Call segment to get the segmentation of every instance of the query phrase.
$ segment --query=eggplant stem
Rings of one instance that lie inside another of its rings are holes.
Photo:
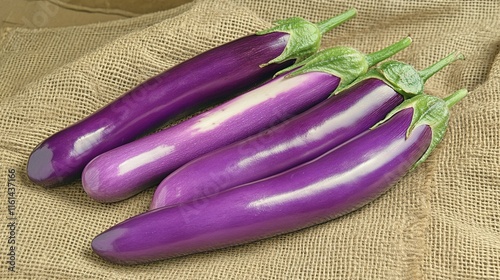
[[[450,108],[462,99],[468,94],[468,91],[465,89],[461,89],[442,99],[445,101],[445,102],[448,108]]]
[[[419,70],[419,75],[422,79],[425,83],[425,81],[443,68],[457,60],[462,60],[464,59],[464,55],[460,53],[456,52],[451,52],[448,56],[437,62],[427,68],[420,71]]]
[[[316,23],[317,27],[318,27],[322,35],[348,20],[353,17],[357,15],[357,10],[354,8],[351,9],[339,15],[320,22]]]
[[[412,43],[412,39],[409,37],[407,37],[381,50],[365,55],[365,57],[369,67],[371,67],[380,62],[394,55],[407,47]]]

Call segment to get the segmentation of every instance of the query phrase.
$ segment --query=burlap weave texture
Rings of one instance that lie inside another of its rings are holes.
[[[355,1],[210,1],[204,0],[191,3],[171,10],[120,21],[78,27],[34,30],[10,29],[0,33],[0,177],[3,181],[0,198],[0,217],[4,217],[0,237],[0,278],[27,279],[75,278],[98,279],[457,279],[500,279],[500,59],[498,55],[500,40],[500,4],[495,1]],[[426,92],[442,97],[459,88],[467,87],[471,94],[453,108],[449,130],[444,140],[426,163],[408,175],[388,193],[360,210],[330,222],[294,233],[246,245],[143,265],[125,267],[104,262],[90,251],[90,242],[94,236],[114,224],[146,210],[152,195],[150,190],[123,202],[107,205],[92,201],[83,191],[79,181],[63,187],[45,189],[30,182],[25,173],[27,158],[34,146],[48,136],[86,116],[147,78],[205,50],[268,26],[272,20],[299,15],[316,22],[355,6],[358,10],[358,16],[325,36],[322,46],[348,45],[366,52],[375,51],[410,34],[414,41],[413,45],[395,57],[422,69],[455,49],[461,51],[467,59],[450,66],[427,82]],[[16,274],[7,271],[8,245],[7,178],[11,169],[16,170]]]

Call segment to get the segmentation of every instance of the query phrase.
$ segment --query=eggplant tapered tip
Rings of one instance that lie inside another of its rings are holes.
[[[92,251],[100,257],[108,261],[115,263],[120,263],[120,252],[117,251],[113,244],[123,234],[121,230],[112,228],[105,231],[98,235],[92,240],[91,245]]]
[[[56,179],[54,183],[55,178],[54,173],[55,171],[52,164],[53,153],[51,149],[46,146],[42,146],[36,148],[29,157],[27,165],[27,174],[30,180],[37,184],[44,186],[49,186],[58,182]]]

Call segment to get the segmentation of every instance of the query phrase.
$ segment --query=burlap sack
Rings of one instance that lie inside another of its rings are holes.
[[[500,279],[500,149],[500,57],[496,58],[500,36],[500,4],[495,1],[355,1],[265,1],[236,0],[232,1],[198,1],[167,11],[115,22],[70,28],[30,30],[22,29],[2,30],[0,40],[0,177],[3,181],[0,193],[2,228],[0,232],[0,279],[15,279],[310,279]],[[454,50],[462,51],[468,60],[454,64],[427,82],[427,93],[443,96],[463,87],[470,89],[470,96],[454,107],[448,132],[443,142],[426,163],[407,176],[390,191],[362,209],[330,222],[293,233],[246,245],[137,266],[119,266],[103,261],[91,252],[90,242],[94,236],[114,224],[146,210],[152,195],[152,189],[124,202],[106,205],[95,202],[86,196],[79,181],[63,187],[47,189],[32,184],[26,177],[25,168],[30,151],[43,139],[89,114],[147,78],[200,52],[267,26],[272,20],[299,15],[314,21],[337,14],[353,5],[359,9],[358,17],[329,33],[322,46],[349,45],[366,52],[374,51],[411,33],[415,44],[395,57],[422,68]],[[15,209],[9,207],[8,179],[15,171]],[[8,262],[14,253],[16,272],[10,272]]]

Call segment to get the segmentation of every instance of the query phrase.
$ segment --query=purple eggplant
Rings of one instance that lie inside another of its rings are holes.
[[[423,91],[423,85],[429,77],[453,61],[464,57],[459,54],[452,53],[442,60],[419,72],[409,65],[393,61],[385,62],[358,79],[354,84],[303,113],[263,132],[209,153],[186,164],[171,174],[160,183],[152,199],[151,209],[186,202],[276,174],[314,158],[368,129],[382,119],[406,98],[419,94]]]
[[[431,151],[442,138],[449,118],[448,108],[466,95],[466,90],[460,90],[444,100],[426,95],[420,95],[404,101],[389,114],[387,118],[372,128],[315,159],[276,175],[197,200],[178,205],[159,208],[136,216],[114,226],[94,238],[92,245],[94,252],[111,263],[134,264],[158,260],[246,243],[273,236],[294,231],[325,222],[358,209],[381,195],[410,170],[425,160]]]
[[[56,133],[39,144],[30,155],[27,166],[27,174],[32,181],[42,186],[54,186],[63,184],[78,178],[86,165],[97,155],[129,142],[171,120],[198,110],[202,107],[246,90],[270,78],[279,70],[289,66],[295,60],[300,61],[319,50],[321,35],[357,14],[356,10],[352,9],[338,16],[316,24],[311,23],[299,18],[294,18],[278,21],[276,26],[256,34],[241,38],[198,55],[146,81],[86,118]]]
[[[369,67],[405,48],[411,43],[411,38],[406,38],[380,51],[366,55],[348,47],[337,47],[321,51],[298,64],[283,70],[285,73],[250,91],[210,110],[169,128],[106,152],[93,159],[85,168],[82,175],[82,185],[89,196],[100,202],[115,202],[131,197],[163,179],[171,172],[190,161],[204,154],[257,133],[308,109],[326,99],[339,86],[351,83],[354,79],[367,71]],[[294,67],[300,67],[294,71]]]

